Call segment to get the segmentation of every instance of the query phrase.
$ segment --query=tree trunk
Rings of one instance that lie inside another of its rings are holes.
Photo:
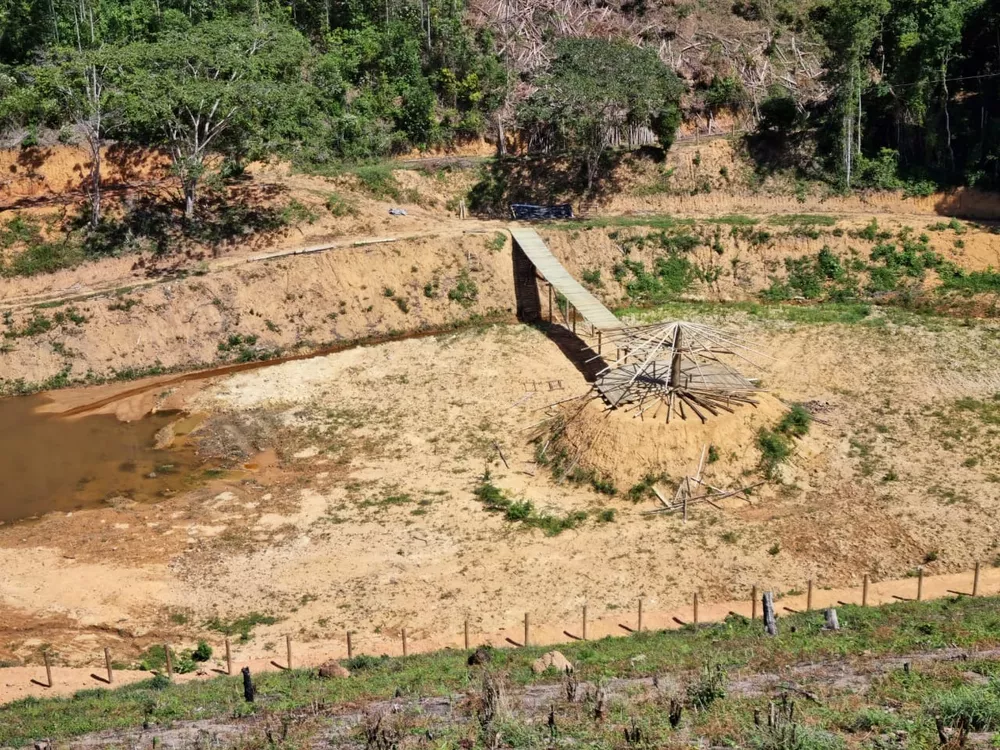
[[[101,160],[100,149],[98,145],[92,162],[91,175],[91,227],[95,229],[99,226],[101,218],[101,205],[102,201],[101,188]]]
[[[184,181],[184,190],[185,206],[184,217],[189,221],[194,219],[194,215],[196,199],[196,180],[189,179]]]

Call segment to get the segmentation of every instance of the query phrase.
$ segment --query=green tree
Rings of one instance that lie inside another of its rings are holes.
[[[584,161],[588,191],[592,189],[601,161],[611,142],[614,130],[635,125],[652,127],[663,148],[669,148],[680,120],[679,102],[683,87],[679,79],[658,57],[655,51],[619,41],[577,38],[561,40],[556,46],[556,55],[548,71],[537,80],[538,90],[524,105],[521,115],[521,124],[544,134],[571,153],[579,156]]]
[[[279,23],[264,20],[260,23],[240,23],[232,21],[206,21],[182,33],[166,32],[156,42],[132,44],[126,54],[128,62],[124,78],[129,100],[129,113],[134,129],[167,146],[183,189],[185,218],[194,219],[199,185],[209,169],[209,156],[221,152],[224,141],[238,151],[242,142],[269,126],[262,115],[270,110],[266,105],[281,93],[283,85],[298,83],[300,58],[305,43],[297,32]]]
[[[845,185],[850,188],[857,157],[861,150],[862,136],[862,95],[872,82],[868,64],[874,43],[879,34],[883,19],[890,9],[890,0],[829,0],[817,9],[814,17],[829,49],[827,60],[826,78],[832,85],[832,111],[836,128],[839,132],[840,151],[842,155],[841,168]]]

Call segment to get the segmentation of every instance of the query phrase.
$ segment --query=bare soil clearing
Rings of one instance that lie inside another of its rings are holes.
[[[128,649],[164,638],[193,639],[210,618],[232,619],[257,610],[284,618],[278,625],[260,627],[242,657],[263,659],[286,631],[317,645],[349,627],[393,642],[404,625],[415,642],[447,644],[467,616],[478,633],[503,631],[529,611],[537,622],[565,623],[589,600],[594,617],[612,616],[643,594],[650,612],[684,606],[697,589],[705,602],[742,598],[753,583],[791,591],[813,576],[820,586],[856,585],[865,571],[879,578],[899,577],[927,559],[932,574],[965,569],[997,553],[996,431],[961,398],[988,405],[1000,386],[996,367],[998,329],[939,322],[939,331],[924,325],[794,325],[746,321],[741,330],[757,347],[780,355],[764,383],[783,399],[816,403],[826,421],[801,442],[781,486],[760,493],[753,506],[734,500],[722,511],[701,507],[685,527],[678,518],[641,516],[647,507],[568,483],[557,484],[536,464],[525,434],[543,416],[540,407],[587,389],[583,379],[554,343],[536,330],[516,326],[380,345],[235,375],[188,396],[187,408],[209,414],[202,437],[218,451],[273,450],[277,462],[213,481],[210,487],[159,503],[52,516],[0,530],[4,602],[26,618],[63,616],[85,627],[118,627]],[[584,525],[552,538],[486,512],[470,492],[487,466],[502,489],[554,513],[590,512]],[[86,634],[55,641],[66,663],[94,662],[95,640]],[[38,642],[18,636],[19,627],[4,634],[10,656],[26,657]],[[603,507],[617,510],[613,523],[594,520]],[[724,450],[717,470],[726,472],[731,460]],[[171,614],[183,614],[188,626],[173,624]],[[501,447],[510,468],[501,463],[494,442]]]
[[[263,612],[282,620],[256,629],[239,658],[268,660],[285,633],[294,633],[305,655],[330,655],[330,636],[352,629],[365,634],[365,649],[388,650],[404,625],[420,647],[452,645],[465,618],[478,633],[504,634],[529,611],[538,623],[571,623],[585,601],[608,628],[643,595],[650,613],[686,606],[696,590],[706,603],[742,599],[754,583],[792,592],[812,576],[820,587],[857,585],[865,571],[880,579],[903,577],[923,562],[934,575],[967,569],[1000,553],[1000,401],[1000,329],[992,322],[928,318],[903,324],[877,310],[855,325],[795,324],[730,313],[724,322],[777,359],[762,376],[767,402],[708,425],[680,424],[661,447],[663,425],[631,423],[594,460],[617,480],[613,498],[587,485],[553,481],[528,440],[552,403],[581,394],[590,386],[567,355],[574,345],[512,322],[515,303],[509,240],[501,222],[459,221],[445,204],[468,189],[474,176],[397,172],[410,217],[389,218],[390,201],[372,199],[349,177],[327,180],[260,166],[254,177],[320,212],[332,190],[355,200],[358,212],[339,218],[328,213],[282,237],[195,251],[180,259],[111,258],[45,277],[0,280],[0,308],[10,312],[0,357],[0,386],[17,388],[240,362],[383,334],[499,317],[506,324],[367,347],[206,381],[154,381],[129,398],[107,400],[136,383],[55,392],[51,409],[65,411],[96,402],[123,420],[176,407],[200,415],[199,448],[226,465],[193,490],[151,503],[122,503],[0,527],[0,660],[33,659],[42,643],[53,643],[61,668],[92,664],[107,641],[130,658],[152,643],[220,636],[207,625]],[[886,231],[928,232],[934,249],[968,270],[1000,265],[1000,238],[984,226],[968,227],[961,238],[929,229],[941,212],[981,200],[971,195],[916,201],[805,198],[715,192],[696,195],[626,190],[594,209],[618,216],[646,211],[695,217],[691,231],[714,232],[718,215],[746,211],[776,237],[756,244],[735,235],[691,251],[701,266],[730,269],[687,296],[710,301],[753,299],[783,261],[829,246],[847,253],[875,212]],[[642,515],[652,505],[626,500],[629,484],[657,467],[675,478],[693,469],[705,443],[717,446],[712,478],[735,484],[757,468],[756,430],[777,421],[784,403],[805,402],[821,418],[782,470],[782,482],[718,509],[699,507],[685,526],[678,517]],[[551,250],[574,275],[602,271],[594,290],[610,306],[629,302],[624,285],[613,275],[622,236],[656,227],[592,228],[542,228]],[[582,524],[552,538],[487,511],[472,493],[486,470],[503,492],[556,516],[587,512]],[[771,218],[807,211],[831,215],[840,234],[795,234]],[[717,175],[733,153],[711,143],[698,166]],[[282,255],[275,247],[294,249],[340,242],[327,252]],[[352,246],[353,240],[390,238],[395,242]],[[641,248],[631,257],[652,264],[652,252]],[[52,186],[68,180],[53,166]],[[42,214],[52,207],[40,204],[23,210]]]

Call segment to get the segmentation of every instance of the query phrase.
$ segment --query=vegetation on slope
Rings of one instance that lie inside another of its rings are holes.
[[[763,636],[760,623],[737,617],[709,626],[568,644],[558,647],[576,667],[575,680],[580,687],[573,701],[556,694],[533,715],[514,711],[500,747],[543,747],[549,735],[546,716],[551,704],[561,733],[603,743],[620,737],[624,727],[639,726],[644,743],[661,746],[704,738],[714,745],[780,747],[753,718],[784,692],[796,703],[798,732],[825,740],[794,747],[859,746],[874,737],[909,738],[908,747],[936,746],[938,719],[946,730],[963,726],[974,731],[1000,731],[1000,692],[995,681],[1000,673],[993,658],[977,658],[975,651],[997,646],[999,599],[962,597],[931,602],[907,602],[876,608],[840,607],[841,632],[823,632],[823,614],[815,612],[780,618],[777,638]],[[424,735],[429,730],[441,746],[450,747],[467,739],[480,747],[475,709],[481,684],[480,669],[467,667],[467,652],[446,651],[403,658],[357,656],[347,664],[354,672],[349,679],[322,680],[311,669],[257,675],[257,704],[243,702],[240,677],[222,677],[176,685],[160,678],[113,690],[85,690],[68,699],[27,699],[0,707],[0,744],[18,746],[46,737],[58,740],[104,729],[165,728],[178,721],[216,719],[234,721],[255,714],[319,732],[339,708],[397,696],[397,703],[427,696],[472,692],[470,716],[461,710],[451,722],[425,717],[409,728]],[[494,650],[489,670],[516,686],[558,684],[560,674],[533,674],[530,664],[547,649]],[[628,685],[598,710],[599,692],[580,683],[603,686],[611,678],[637,679],[659,677],[660,689]],[[882,664],[876,661],[884,655],[912,655],[947,648],[972,649],[967,659],[922,660],[915,655]],[[820,664],[828,660],[839,668],[827,676],[821,665],[798,677],[791,671],[776,680],[774,671],[800,664]],[[671,701],[683,708],[677,728],[667,722]],[[308,745],[308,737],[296,735],[286,748]],[[846,670],[857,676],[834,683]],[[269,742],[262,730],[261,747]]]

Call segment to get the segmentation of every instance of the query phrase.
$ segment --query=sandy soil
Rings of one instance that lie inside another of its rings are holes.
[[[206,413],[204,440],[221,446],[244,441],[276,452],[276,462],[216,480],[205,489],[155,505],[99,509],[0,529],[0,593],[6,607],[27,619],[61,618],[81,628],[74,637],[65,626],[52,634],[63,664],[94,663],[95,628],[128,652],[165,638],[182,644],[207,633],[201,625],[214,616],[227,620],[257,611],[284,618],[278,625],[259,628],[241,658],[264,658],[289,631],[305,645],[352,628],[374,643],[391,642],[405,625],[414,641],[433,641],[468,617],[475,632],[501,632],[530,611],[537,622],[566,622],[589,600],[593,618],[612,616],[642,594],[651,612],[681,606],[698,590],[705,603],[739,597],[755,583],[788,593],[813,576],[820,587],[854,585],[869,570],[876,580],[902,576],[924,561],[933,574],[970,569],[975,560],[991,561],[998,549],[997,431],[990,422],[992,395],[1000,390],[997,327],[941,322],[902,327],[889,323],[802,326],[746,320],[732,322],[759,347],[779,357],[764,379],[778,398],[810,402],[824,418],[800,444],[781,484],[759,494],[752,505],[728,500],[724,510],[700,508],[685,527],[678,518],[641,515],[652,506],[597,494],[588,487],[556,483],[537,465],[527,437],[548,404],[586,390],[582,376],[552,341],[534,329],[512,326],[368,347],[227,377],[188,397],[188,407]],[[487,513],[470,492],[487,467],[503,489],[556,514],[585,509],[591,516],[581,527],[550,538]],[[20,635],[20,625],[3,633],[8,657],[27,658],[41,641]],[[614,508],[616,520],[599,524],[593,511]],[[960,399],[983,399],[981,410]]]

